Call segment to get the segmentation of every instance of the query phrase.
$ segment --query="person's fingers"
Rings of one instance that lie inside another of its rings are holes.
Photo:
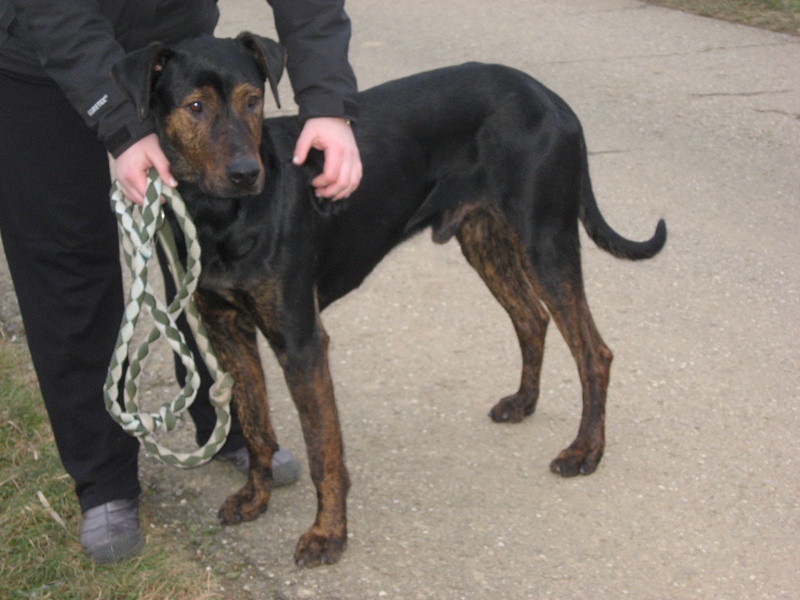
[[[306,127],[304,127],[298,139],[294,152],[293,163],[298,166],[304,164],[307,158],[308,153],[311,149],[314,138],[314,133]]]
[[[354,163],[351,171],[350,184],[346,192],[348,196],[354,192],[359,186],[362,180],[363,176],[363,165],[360,159],[359,155]]]
[[[362,165],[359,157],[356,155],[355,160],[351,161],[347,168],[343,170],[343,174],[341,181],[343,187],[339,193],[334,196],[334,200],[339,200],[350,196],[358,187],[361,181],[362,175]]]
[[[139,140],[117,157],[116,162],[116,177],[124,194],[130,201],[139,205],[143,204],[147,185],[147,172],[150,167],[155,167],[164,184],[174,188],[177,184],[170,172],[170,164],[160,147],[157,136],[153,133]]]
[[[325,174],[319,176],[312,181],[317,196],[327,198],[334,200],[340,200],[347,197],[355,191],[360,183],[362,170],[360,160],[343,159],[341,165],[336,168],[336,173],[335,178]]]
[[[123,193],[131,202],[141,205],[144,201],[144,196],[146,189],[146,171],[138,167],[138,162],[129,162],[117,163],[117,169],[116,176],[122,189]]]
[[[342,187],[341,182],[344,159],[343,150],[337,146],[332,146],[324,150],[324,163],[322,173],[312,180],[312,185],[316,188],[318,192],[329,187],[338,189]]]
[[[157,152],[154,152],[151,156],[152,165],[157,171],[163,183],[171,188],[177,187],[178,184],[172,175],[170,169],[170,163],[159,147]]]

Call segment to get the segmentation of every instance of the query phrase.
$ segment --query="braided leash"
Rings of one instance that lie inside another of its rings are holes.
[[[104,388],[105,406],[112,417],[128,433],[138,438],[149,452],[167,464],[180,467],[194,467],[205,463],[215,455],[225,442],[230,426],[230,400],[233,381],[230,375],[221,371],[192,299],[200,272],[200,247],[196,237],[196,230],[177,191],[163,185],[155,169],[148,172],[148,183],[144,205],[140,207],[126,201],[117,181],[111,191],[111,203],[121,231],[123,255],[132,275],[132,282],[115,350],[111,360]],[[176,324],[176,320],[181,312],[185,313],[201,354],[215,382],[210,388],[210,400],[216,411],[217,423],[206,445],[191,453],[174,452],[155,441],[154,433],[172,431],[181,415],[193,402],[200,384],[200,377],[192,354]],[[187,370],[186,383],[172,402],[163,404],[157,413],[140,412],[136,401],[137,379],[141,372],[141,365],[151,346],[162,334]],[[153,255],[157,233],[167,254],[171,270],[178,288],[175,299],[167,307],[155,296],[147,278],[147,262]],[[165,223],[160,201],[163,195],[176,216],[187,243],[187,262],[185,271],[180,261],[170,227]],[[147,307],[155,324],[132,357],[128,351],[142,307]],[[118,402],[120,382],[125,377],[123,395],[124,411]]]

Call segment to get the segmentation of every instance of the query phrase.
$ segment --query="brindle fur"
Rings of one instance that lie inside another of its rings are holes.
[[[536,410],[546,330],[552,316],[576,360],[582,388],[583,410],[577,437],[551,464],[551,470],[564,476],[594,473],[603,454],[606,396],[612,355],[595,327],[584,295],[578,232],[579,220],[597,245],[618,257],[641,260],[656,255],[667,240],[663,220],[650,240],[636,243],[616,235],[600,214],[591,189],[585,146],[578,118],[558,96],[522,72],[496,65],[470,64],[423,73],[360,93],[360,118],[355,130],[364,165],[363,184],[349,200],[334,204],[317,201],[309,184],[315,169],[293,167],[290,159],[301,125],[295,117],[261,120],[261,90],[266,79],[274,95],[284,63],[283,50],[274,42],[245,32],[235,40],[200,39],[171,49],[157,44],[132,55],[114,69],[114,77],[144,115],[153,114],[161,141],[196,225],[202,250],[203,271],[196,298],[221,364],[235,378],[234,397],[251,459],[247,484],[223,503],[219,516],[226,525],[255,518],[267,508],[272,480],[270,463],[278,444],[270,422],[266,385],[256,343],[256,331],[263,333],[279,360],[300,417],[318,502],[316,521],[299,542],[294,557],[301,566],[336,562],[347,541],[345,498],[350,485],[328,361],[328,340],[319,311],[358,286],[390,249],[429,226],[435,242],[444,243],[455,235],[465,256],[512,319],[523,356],[519,391],[498,401],[489,415],[497,422],[517,423]]]

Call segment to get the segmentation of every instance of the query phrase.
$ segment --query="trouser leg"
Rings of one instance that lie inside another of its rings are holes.
[[[125,433],[105,411],[102,388],[122,317],[123,295],[116,223],[108,201],[110,182],[106,151],[56,87],[19,82],[0,74],[0,231],[14,284],[32,358],[63,465],[74,480],[82,511],[112,500],[137,496],[140,492],[137,469],[138,441]]]

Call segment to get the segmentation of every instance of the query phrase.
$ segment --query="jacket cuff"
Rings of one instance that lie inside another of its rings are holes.
[[[151,118],[147,118],[144,122],[139,123],[123,125],[113,131],[103,138],[103,143],[109,153],[116,158],[138,141],[150,134],[155,132],[154,124]]]
[[[299,106],[299,119],[303,123],[309,119],[320,117],[332,117],[345,119],[353,123],[358,122],[358,106],[356,102],[346,98],[344,100],[340,95],[322,90],[309,90],[297,96],[296,100]]]

